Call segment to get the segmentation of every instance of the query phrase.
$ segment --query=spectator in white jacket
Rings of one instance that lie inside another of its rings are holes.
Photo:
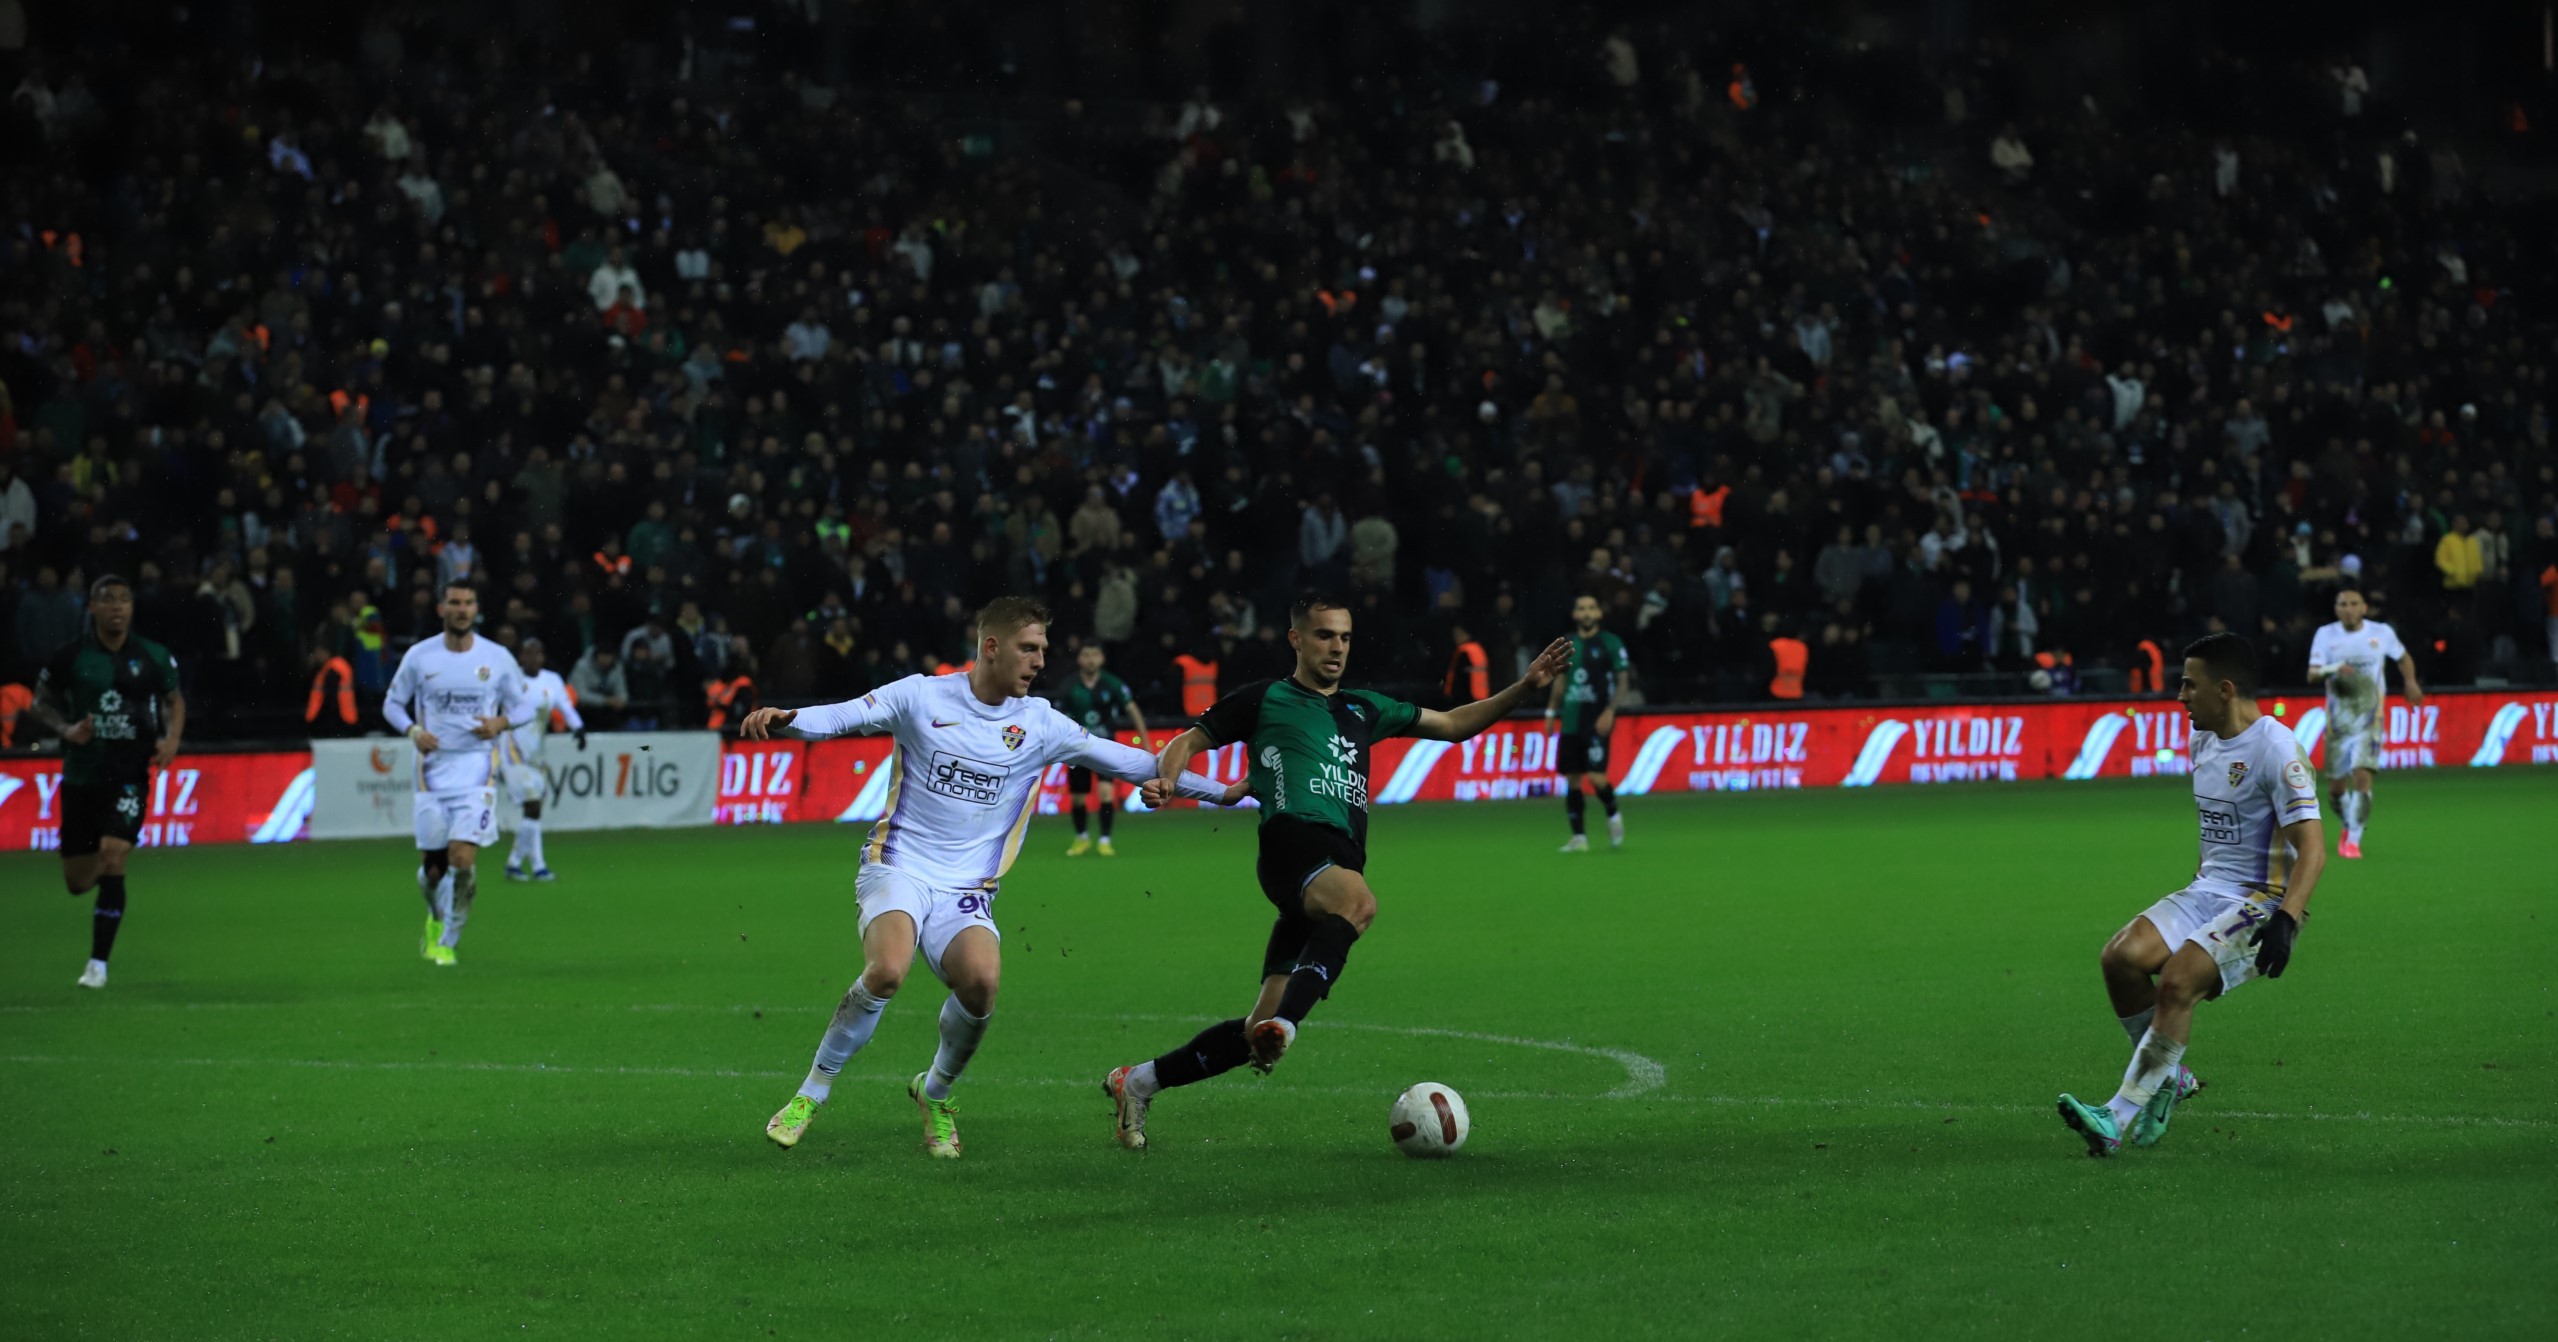
[[[645,311],[645,291],[636,270],[628,264],[623,250],[617,246],[608,250],[606,260],[591,273],[588,288],[590,298],[598,312],[610,310],[626,286],[631,292],[633,307]]]
[[[1991,162],[2011,184],[2021,184],[2029,179],[2035,162],[2033,155],[2020,138],[2016,128],[2011,123],[1993,141],[1990,152]]]

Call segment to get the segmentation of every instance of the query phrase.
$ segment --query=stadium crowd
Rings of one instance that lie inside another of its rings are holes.
[[[136,581],[140,629],[178,652],[203,736],[337,722],[335,685],[371,705],[405,644],[434,631],[437,584],[472,576],[500,640],[535,638],[604,722],[701,722],[743,676],[765,703],[831,699],[967,656],[964,614],[1002,591],[1044,596],[1066,640],[1100,640],[1147,703],[1177,703],[1184,655],[1237,681],[1271,673],[1290,594],[1329,586],[1357,608],[1361,679],[1431,696],[1465,641],[1505,675],[1584,591],[1600,595],[1652,702],[1909,694],[1934,685],[2155,687],[2153,651],[2214,627],[2254,634],[2295,667],[2340,582],[2365,586],[2438,683],[2549,675],[2558,646],[2558,456],[2550,445],[2556,260],[2439,145],[2401,135],[2349,92],[2296,128],[2242,136],[2236,108],[2173,125],[2087,104],[2029,117],[1992,59],[1876,74],[1846,54],[1773,77],[1708,48],[1593,31],[1541,61],[1415,54],[1411,67],[1294,100],[1048,101],[985,132],[955,130],[933,98],[832,87],[797,73],[640,84],[595,61],[537,80],[500,44],[268,66],[213,51],[104,59],[34,52],[11,70],[0,159],[0,680],[16,681],[80,628],[83,583],[110,571]]]

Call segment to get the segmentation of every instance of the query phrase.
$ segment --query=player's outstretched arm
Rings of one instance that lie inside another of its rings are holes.
[[[1153,775],[1168,784],[1176,784],[1184,777],[1189,760],[1201,749],[1211,745],[1196,727],[1179,733],[1166,743],[1162,751],[1151,762]]]
[[[1060,753],[1065,762],[1141,787],[1149,805],[1158,805],[1168,793],[1204,802],[1221,803],[1228,799],[1228,789],[1196,773],[1162,774],[1160,759],[1144,751],[1097,736],[1081,733],[1067,741]]]
[[[1524,677],[1489,698],[1446,711],[1422,709],[1410,734],[1419,738],[1454,742],[1470,739],[1514,711],[1534,693],[1554,683],[1570,657],[1570,640],[1556,639],[1532,662]]]
[[[911,677],[877,689],[857,699],[803,709],[757,708],[740,723],[741,736],[753,740],[770,739],[785,730],[797,737],[814,740],[846,735],[873,734],[893,729],[907,705],[908,683],[921,678]]]

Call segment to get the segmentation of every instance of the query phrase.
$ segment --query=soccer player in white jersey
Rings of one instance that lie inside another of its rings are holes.
[[[439,607],[444,632],[409,648],[392,678],[383,708],[386,721],[409,736],[417,752],[414,812],[416,843],[423,861],[418,881],[429,910],[420,950],[430,963],[450,967],[476,895],[476,854],[498,838],[495,803],[501,756],[500,737],[526,720],[529,711],[517,662],[504,647],[473,632],[479,615],[476,591],[468,582],[447,583]],[[451,892],[440,900],[438,888],[449,869]]]
[[[2175,1104],[2199,1087],[2182,1065],[2196,1006],[2256,977],[2279,978],[2287,966],[2325,859],[2315,780],[2292,732],[2255,705],[2261,667],[2254,647],[2234,634],[2218,632],[2187,647],[2179,696],[2191,719],[2192,794],[2198,817],[2200,861],[2191,885],[2157,902],[2117,933],[2102,950],[2101,963],[2117,1018],[2136,1044],[2118,1090],[2109,1101],[2093,1106],[2062,1093],[2057,1106],[2061,1119],[2082,1137],[2091,1156],[2111,1156],[2124,1144],[2151,1146],[2163,1135]]]
[[[531,717],[510,730],[504,742],[501,777],[522,813],[505,867],[507,880],[555,881],[555,874],[546,863],[541,822],[549,782],[541,765],[544,742],[554,713],[558,714],[583,747],[586,728],[566,684],[556,671],[546,669],[544,646],[538,638],[526,638],[515,653]]]
[[[2425,698],[2413,661],[2390,624],[2366,618],[2367,607],[2362,592],[2348,586],[2335,597],[2336,621],[2321,627],[2313,638],[2308,671],[2312,681],[2326,686],[2325,770],[2341,828],[2338,855],[2349,860],[2362,857],[2361,841],[2370,816],[2374,774],[2382,753],[2381,712],[2386,695],[2386,667],[2393,659],[2400,668],[2408,702],[2420,706]]]
[[[1006,596],[978,614],[974,663],[965,673],[907,677],[846,703],[801,710],[758,708],[740,726],[746,739],[765,739],[782,730],[806,739],[887,732],[897,741],[887,811],[869,833],[855,883],[865,966],[838,1006],[800,1091],[766,1124],[769,1139],[786,1149],[796,1145],[848,1059],[869,1042],[887,1002],[898,992],[919,948],[933,974],[951,989],[939,1015],[940,1044],[929,1070],[914,1076],[908,1091],[923,1114],[927,1151],[940,1159],[962,1154],[950,1091],[983,1037],[998,989],[1000,936],[992,913],[1002,878],[1019,852],[1046,768],[1059,761],[1143,787],[1157,778],[1155,757],[1089,732],[1044,701],[1025,697],[1046,663],[1048,611],[1035,601]],[[1186,774],[1176,790],[1183,797],[1231,804],[1245,793]],[[1147,790],[1150,803],[1165,795],[1157,783]]]

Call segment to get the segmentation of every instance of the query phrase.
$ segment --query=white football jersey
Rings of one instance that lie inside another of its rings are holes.
[[[2386,667],[2407,653],[2395,631],[2385,622],[2367,619],[2355,631],[2348,632],[2340,621],[2323,625],[2314,636],[2310,657],[2312,667],[2352,666],[2352,677],[2329,676],[2325,684],[2330,718],[2367,719],[2378,709],[2385,690]]]
[[[564,681],[557,672],[546,667],[531,676],[522,678],[529,720],[510,715],[510,720],[521,723],[510,732],[517,759],[527,760],[537,759],[554,711],[559,713],[570,730],[583,730],[584,724]]]
[[[439,749],[419,752],[416,785],[422,792],[450,792],[490,786],[495,782],[502,739],[484,740],[472,734],[481,719],[495,715],[520,724],[525,713],[523,680],[512,653],[488,638],[474,634],[469,647],[459,652],[449,650],[441,634],[409,647],[392,679],[384,706],[385,720],[403,733],[415,722],[438,739]]]
[[[2227,894],[2283,893],[2295,855],[2281,832],[2285,826],[2321,815],[2313,774],[2290,729],[2271,716],[2263,716],[2236,736],[2225,740],[2201,729],[2191,735],[2192,789],[2199,820],[2199,860],[2194,885]]]
[[[935,888],[994,887],[1015,859],[1035,807],[1040,779],[1052,763],[1065,762],[1134,784],[1156,776],[1154,756],[1097,736],[1038,698],[1014,698],[995,706],[978,700],[964,674],[906,677],[853,701],[801,710],[788,730],[807,739],[888,732],[896,742],[886,814],[875,824],[863,849],[863,861],[887,864]],[[1201,800],[1219,800],[1224,790],[1196,773],[1183,775],[1179,795]]]

